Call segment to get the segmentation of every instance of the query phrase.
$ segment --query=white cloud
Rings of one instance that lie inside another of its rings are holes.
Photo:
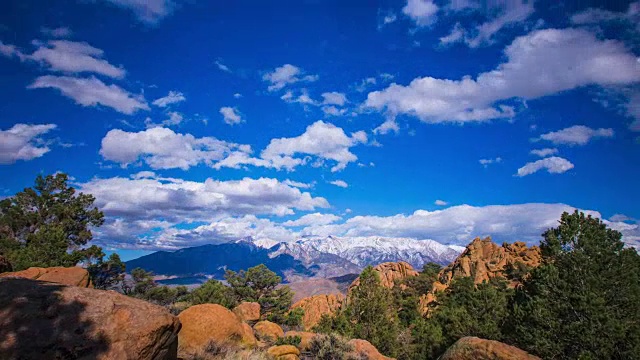
[[[226,124],[231,125],[235,125],[245,121],[242,118],[241,114],[239,112],[236,108],[228,107],[222,107],[219,112],[223,115],[223,119]]]
[[[627,21],[632,24],[635,24],[636,28],[640,31],[640,1],[635,1],[637,2],[630,3],[626,12],[614,12],[597,8],[589,8],[579,13],[573,15],[570,20],[573,24],[580,25],[589,25],[612,21]]]
[[[325,115],[330,116],[342,116],[347,113],[347,109],[341,108],[343,109],[340,109],[334,106],[323,106],[322,109]]]
[[[435,201],[434,204],[438,206],[444,206],[448,205],[448,202],[439,199]]]
[[[309,183],[300,182],[291,180],[289,179],[287,179],[283,181],[284,184],[295,187],[307,189],[312,188],[315,186],[315,182]]]
[[[320,95],[324,98],[322,104],[327,105],[333,105],[344,106],[348,101],[345,94],[344,93],[336,92],[326,92]]]
[[[172,104],[173,104],[185,101],[186,99],[183,93],[176,91],[169,91],[168,95],[157,99],[152,102],[153,105],[160,107],[166,107]]]
[[[44,142],[41,136],[56,128],[55,124],[34,125],[24,124],[16,124],[7,130],[0,130],[0,164],[12,164],[19,160],[25,161],[40,157],[50,151],[46,142]]]
[[[403,7],[402,12],[409,17],[415,22],[417,26],[428,26],[432,24],[436,21],[436,15],[439,8],[432,0],[407,0],[407,4]]]
[[[118,79],[123,78],[125,74],[125,70],[121,67],[117,67],[109,63],[105,60],[101,58],[104,54],[103,50],[94,47],[84,42],[76,42],[65,40],[52,40],[45,44],[41,44],[35,52],[28,57],[31,60],[48,65],[49,70],[75,74],[86,72],[99,74]]]
[[[281,224],[284,226],[289,227],[306,226],[327,225],[333,223],[342,219],[341,217],[333,214],[314,213],[310,213],[303,216],[295,220],[290,220]]]
[[[79,78],[64,76],[55,76],[47,75],[38,77],[32,84],[28,86],[29,89],[50,88],[58,89],[64,95],[72,99],[78,104],[84,106],[95,106],[99,104],[105,106],[110,107],[119,112],[130,115],[139,110],[150,110],[143,97],[134,95],[121,88],[116,85],[106,85],[100,80],[94,77],[88,78]]]
[[[490,21],[477,26],[476,31],[476,37],[464,39],[465,41],[470,47],[475,48],[484,45],[493,43],[493,38],[499,31],[505,27],[515,23],[521,22],[525,20],[534,13],[534,1],[519,0],[514,2],[509,2],[501,15]]]
[[[282,89],[287,85],[302,81],[307,82],[312,82],[318,79],[318,75],[304,75],[304,72],[299,68],[290,64],[285,64],[285,65],[278,67],[273,71],[263,75],[263,80],[269,82],[270,84],[268,88],[269,91],[276,91]]]
[[[572,29],[547,29],[534,32],[516,39],[505,50],[507,61],[491,71],[479,74],[475,80],[468,75],[459,80],[440,79],[428,77],[414,79],[408,86],[394,84],[383,90],[369,93],[366,102],[366,106],[393,114],[410,114],[428,123],[484,121],[515,116],[515,110],[507,103],[514,98],[533,99],[591,84],[606,86],[625,85],[640,82],[640,64],[635,56],[619,41],[599,39],[587,31]]]
[[[553,155],[558,153],[558,149],[554,148],[544,148],[542,149],[535,149],[530,151],[531,154],[541,157],[546,157],[550,155]]]
[[[230,73],[232,72],[230,68],[224,64],[219,60],[216,60],[215,63],[219,70]]]
[[[440,44],[444,46],[462,41],[464,38],[465,32],[463,28],[460,23],[456,23],[449,34],[443,37],[439,38]]]
[[[497,158],[484,159],[480,159],[479,162],[482,165],[486,168],[489,165],[496,163],[500,163],[502,160],[502,158],[500,157],[495,157]]]
[[[529,175],[544,169],[548,172],[552,174],[558,174],[563,173],[573,168],[574,168],[574,164],[563,158],[554,156],[538,160],[534,162],[530,162],[526,164],[522,167],[518,169],[516,176],[521,177]]]
[[[321,104],[314,100],[313,100],[309,95],[306,89],[302,89],[299,91],[299,95],[295,96],[293,91],[289,90],[284,93],[281,97],[282,100],[289,103],[299,103],[303,105],[310,105],[317,106]]]
[[[366,89],[373,85],[377,84],[377,79],[374,77],[369,77],[364,79],[359,83],[360,84],[355,85],[355,90],[358,92],[362,92],[366,91]]]
[[[242,98],[242,94],[238,93],[236,93],[232,96],[237,99]]]
[[[330,181],[329,183],[336,186],[343,188],[347,188],[348,186],[348,185],[345,181],[341,180],[333,180],[335,181]]]
[[[16,57],[17,57],[22,61],[23,61],[28,58],[28,55],[26,55],[19,50],[15,45],[9,44],[4,44],[1,40],[0,43],[0,52],[3,56],[11,58],[15,56]]]
[[[552,142],[557,145],[586,145],[592,138],[602,137],[609,138],[614,136],[614,131],[610,128],[593,129],[582,125],[576,125],[571,127],[541,135],[540,139]]]
[[[490,236],[498,243],[505,242],[523,241],[534,244],[538,243],[544,230],[557,226],[562,212],[572,212],[576,209],[570,205],[560,204],[531,203],[525,204],[477,206],[462,205],[434,211],[418,210],[409,215],[401,214],[390,216],[355,216],[340,224],[331,224],[323,226],[310,226],[301,232],[312,235],[359,236],[376,236],[403,237],[419,239],[432,239],[445,244],[467,245],[474,237]],[[623,240],[632,245],[640,245],[638,225],[606,222],[610,226],[618,228],[625,234]],[[597,211],[582,210],[595,217],[603,218]]]
[[[289,232],[280,226],[276,227],[267,219],[259,219],[254,215],[272,215],[281,216],[294,214],[294,210],[307,211],[329,207],[329,203],[323,197],[313,197],[308,193],[282,183],[275,179],[264,178],[221,181],[210,179],[200,182],[172,179],[148,178],[149,173],[137,179],[119,178],[95,179],[79,185],[79,191],[93,194],[96,198],[96,204],[105,214],[108,220],[97,232],[98,241],[113,242],[121,248],[172,248],[235,240],[245,236],[264,237],[293,240],[286,236]],[[191,230],[183,230],[190,224],[196,223],[211,222]],[[213,237],[216,229],[228,234],[224,239]]]
[[[173,0],[102,0],[111,3],[119,7],[132,11],[139,21],[151,25],[155,25],[162,19],[167,16],[173,11],[175,4]]]
[[[102,140],[100,152],[104,159],[116,162],[125,167],[138,161],[142,161],[154,169],[165,169],[178,168],[186,170],[193,166],[201,164],[212,166],[217,162],[235,153],[251,153],[250,146],[226,142],[212,137],[197,138],[190,134],[179,134],[167,128],[155,127],[139,132],[128,132],[117,129],[109,131]]]
[[[317,156],[320,160],[331,160],[338,163],[330,169],[333,172],[344,169],[348,163],[356,161],[358,159],[356,155],[349,151],[351,147],[367,142],[367,134],[363,131],[359,131],[348,136],[344,133],[343,129],[332,124],[318,121],[308,126],[303,134],[297,137],[288,138],[272,139],[268,146],[261,153],[261,158],[271,161],[275,164],[284,159],[290,159],[297,154]],[[298,165],[303,161],[299,159],[292,159],[295,160],[291,165]]]
[[[46,27],[42,27],[41,30],[42,33],[47,36],[57,38],[64,38],[68,37],[72,35],[72,31],[67,27],[50,28]]]

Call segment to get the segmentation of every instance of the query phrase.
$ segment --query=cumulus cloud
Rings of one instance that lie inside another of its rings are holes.
[[[414,116],[427,123],[486,121],[492,119],[509,118],[515,115],[515,110],[508,102],[515,98],[532,99],[592,84],[603,86],[628,85],[640,81],[640,64],[634,54],[627,49],[623,43],[613,40],[600,40],[593,33],[576,29],[544,29],[516,38],[504,51],[507,61],[491,71],[480,74],[474,79],[467,75],[460,80],[440,79],[429,76],[415,79],[407,86],[393,84],[383,90],[369,93],[365,105],[378,110],[386,110],[390,114],[406,114]]]
[[[328,182],[331,184],[339,187],[346,188],[348,187],[348,185],[345,181],[341,180],[336,180]]]
[[[322,104],[327,105],[331,105],[344,106],[348,101],[345,94],[344,93],[336,92],[326,92],[320,95],[324,98]]]
[[[447,244],[466,245],[475,237],[491,236],[497,242],[513,242],[519,240],[532,244],[538,243],[544,230],[557,226],[562,212],[572,212],[577,208],[564,204],[530,203],[526,204],[477,206],[462,205],[434,211],[418,210],[409,215],[401,214],[390,216],[355,216],[340,224],[331,224],[323,226],[311,226],[300,232],[311,235],[360,236],[378,236],[401,237],[420,239],[431,239]],[[630,245],[640,245],[640,232],[637,224],[614,223],[605,221],[608,225],[620,229],[624,236],[623,240]],[[595,217],[602,218],[599,212],[588,210],[580,210]]]
[[[438,206],[444,206],[448,205],[448,202],[439,199],[435,201],[434,204]]]
[[[162,19],[170,14],[174,9],[176,3],[172,0],[143,0],[145,1],[137,0],[102,0],[117,6],[131,11],[139,21],[148,25],[155,25]]]
[[[540,136],[541,140],[549,141],[557,145],[585,145],[592,139],[600,137],[610,138],[614,136],[614,131],[610,128],[593,129],[582,125],[577,125],[557,131],[544,134]]]
[[[531,150],[531,154],[541,157],[546,157],[550,155],[553,155],[558,153],[558,149],[554,148],[544,148],[542,149],[537,149]]]
[[[502,160],[502,158],[500,157],[495,157],[497,158],[484,159],[480,159],[479,162],[482,165],[486,168],[487,167],[492,164],[496,163],[500,163]]]
[[[431,0],[407,0],[407,4],[403,7],[402,12],[413,20],[417,26],[423,27],[424,26],[428,26],[434,23],[437,19],[436,15],[438,11],[439,7]]]
[[[110,107],[119,112],[130,115],[139,110],[149,110],[149,107],[142,96],[137,96],[130,93],[116,85],[107,85],[100,80],[94,77],[88,78],[79,78],[64,76],[57,76],[45,75],[37,78],[32,84],[28,86],[29,89],[50,88],[58,89],[62,94],[72,99],[78,104],[84,106],[94,106],[101,105]]]
[[[39,46],[37,50],[29,56],[30,60],[36,61],[49,67],[50,70],[68,73],[80,73],[87,72],[99,74],[118,79],[123,78],[125,74],[125,70],[121,67],[117,67],[109,63],[102,58],[104,51],[94,47],[84,42],[76,42],[65,40],[53,40]]]
[[[68,37],[72,35],[72,30],[67,27],[60,27],[54,28],[42,27],[41,30],[42,34],[43,34],[50,37],[59,38],[64,38]]]
[[[186,98],[183,93],[176,91],[169,91],[168,95],[157,99],[152,102],[153,105],[164,108],[172,104],[178,103],[182,102],[186,100]]]
[[[120,241],[122,246],[163,248],[174,247],[176,243],[170,243],[170,239],[176,239],[174,235],[181,234],[186,224],[201,223],[219,223],[224,218],[249,216],[250,221],[247,228],[256,227],[260,221],[254,215],[274,215],[278,216],[291,215],[296,211],[312,211],[316,209],[329,207],[327,200],[321,197],[314,197],[309,193],[283,183],[275,179],[263,178],[256,179],[246,178],[239,180],[223,181],[208,179],[203,182],[190,181],[179,179],[150,177],[151,173],[132,179],[119,177],[102,179],[96,178],[78,185],[80,191],[93,194],[96,198],[96,204],[105,214],[108,220],[106,224],[98,229],[98,238],[104,241]],[[185,242],[179,246],[192,246],[197,244]],[[233,233],[234,240],[238,240],[238,233]],[[210,238],[206,240],[212,243],[216,239]],[[123,236],[115,238],[118,233]]]
[[[354,162],[358,159],[356,155],[351,152],[350,148],[367,142],[367,136],[364,131],[360,131],[353,133],[349,136],[345,133],[343,129],[332,124],[318,121],[308,126],[303,134],[297,137],[272,139],[268,146],[261,152],[261,157],[276,164],[287,159],[291,166],[295,166],[302,163],[303,159],[293,159],[292,157],[298,154],[315,156],[322,160],[328,160],[335,161],[337,164],[331,168],[332,172],[343,170],[349,162]],[[284,167],[289,168],[289,166],[283,165]]]
[[[222,107],[219,112],[223,117],[224,122],[229,125],[233,125],[238,124],[244,121],[241,115],[237,109],[232,107]]]
[[[16,57],[23,61],[28,61],[37,62],[49,70],[68,74],[93,73],[119,79],[124,78],[126,71],[121,67],[117,67],[102,59],[104,51],[94,47],[85,42],[77,42],[66,40],[51,40],[47,42],[33,41],[37,48],[32,54],[26,54],[13,45],[8,45],[0,42],[0,53],[7,57]]]
[[[535,161],[536,162],[530,162],[526,164],[522,167],[518,169],[516,176],[521,177],[526,176],[532,174],[541,170],[545,170],[549,173],[554,174],[558,174],[563,173],[575,167],[571,162],[566,159],[559,157],[554,156]]]
[[[43,135],[56,128],[55,124],[32,125],[26,124],[16,124],[7,130],[0,130],[0,164],[12,164],[19,160],[28,161],[42,156],[51,150],[42,138]]]
[[[125,167],[138,161],[142,161],[154,169],[165,169],[178,168],[186,170],[193,166],[203,164],[213,167],[215,163],[237,152],[242,153],[251,153],[250,146],[226,142],[212,137],[205,137],[197,138],[190,134],[179,134],[170,129],[161,127],[155,127],[139,132],[128,132],[118,129],[110,130],[102,140],[100,152],[104,159],[116,162]]]
[[[287,85],[302,81],[307,82],[312,82],[318,79],[318,75],[305,75],[303,71],[300,68],[290,64],[285,64],[285,65],[278,67],[271,72],[269,72],[263,75],[263,80],[269,82],[268,91],[276,91],[282,89]]]
[[[341,217],[333,214],[321,213],[310,213],[312,214],[307,214],[295,220],[290,220],[281,224],[287,227],[308,226],[327,225],[333,223],[342,219]]]

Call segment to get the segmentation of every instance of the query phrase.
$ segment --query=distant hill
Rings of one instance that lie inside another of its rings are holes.
[[[126,267],[129,271],[138,267],[158,275],[175,276],[179,278],[194,277],[205,275],[218,279],[223,279],[224,274],[227,269],[235,271],[243,270],[260,264],[264,264],[283,278],[292,273],[301,276],[311,277],[313,273],[300,262],[287,253],[270,258],[268,249],[261,248],[252,243],[245,241],[216,245],[206,245],[182,249],[172,252],[160,251],[126,262]],[[165,280],[164,283],[173,283]]]

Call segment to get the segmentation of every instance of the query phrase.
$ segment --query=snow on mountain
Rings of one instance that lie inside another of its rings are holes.
[[[310,236],[291,243],[280,243],[271,248],[270,256],[276,256],[282,254],[287,254],[306,264],[331,263],[337,266],[341,259],[361,268],[368,265],[375,265],[379,263],[391,261],[406,261],[416,268],[421,268],[426,262],[435,262],[442,265],[448,264],[454,260],[464,248],[448,246],[432,240],[420,240],[409,238],[398,238],[371,236],[367,237],[344,237],[330,236],[324,237]],[[336,256],[333,258],[327,257],[328,254]],[[322,261],[318,260],[323,257]]]

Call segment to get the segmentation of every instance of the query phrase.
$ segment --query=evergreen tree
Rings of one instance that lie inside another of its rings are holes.
[[[360,275],[359,280],[359,285],[351,290],[346,311],[347,316],[352,325],[354,337],[364,339],[370,342],[382,353],[389,356],[395,356],[398,346],[397,339],[399,332],[399,322],[397,312],[393,302],[393,298],[390,289],[381,286],[378,273],[371,266],[367,266]]]
[[[96,227],[104,224],[103,213],[93,206],[94,196],[81,193],[77,194],[75,189],[67,185],[68,175],[61,173],[53,175],[37,176],[33,188],[27,188],[13,196],[0,201],[0,254],[6,256],[16,271],[32,266],[48,267],[55,266],[73,266],[87,257],[86,251],[81,248],[92,239],[91,227]]]
[[[640,359],[640,274],[640,257],[634,249],[624,248],[620,233],[609,228],[600,220],[577,211],[572,214],[563,213],[558,227],[545,231],[541,245],[544,264],[533,270],[530,277],[518,291],[514,306],[511,341],[524,349],[548,359]]]
[[[219,281],[211,279],[192,291],[190,294],[190,301],[192,305],[204,304],[206,303],[219,304],[228,308],[232,308],[237,305],[237,300],[233,297],[232,289],[225,285]]]

